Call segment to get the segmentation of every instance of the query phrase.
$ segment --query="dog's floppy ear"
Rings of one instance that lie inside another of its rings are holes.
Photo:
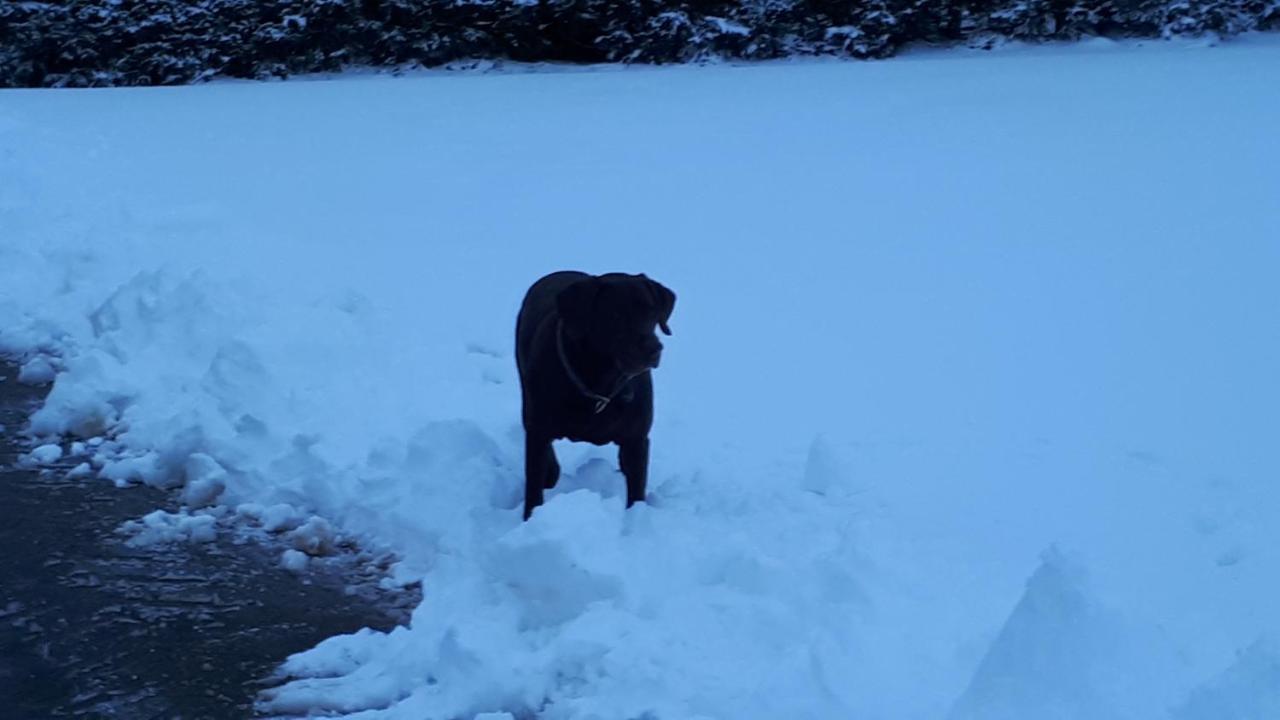
[[[596,277],[588,277],[573,283],[561,290],[556,297],[556,306],[558,314],[570,328],[579,332],[585,331],[590,321],[591,312],[596,300],[600,284]]]
[[[676,298],[675,293],[660,283],[649,278],[645,277],[648,286],[655,299],[659,315],[658,324],[663,333],[668,336],[672,334],[668,322],[673,311]]]

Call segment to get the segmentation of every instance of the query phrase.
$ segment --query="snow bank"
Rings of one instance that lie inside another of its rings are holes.
[[[1174,720],[1247,720],[1280,716],[1280,652],[1273,641],[1263,638],[1241,651],[1233,663],[1219,676],[1193,691],[1188,699],[1173,714]]]
[[[973,678],[948,717],[952,720],[1011,720],[1029,718],[1053,720],[1159,717],[1168,703],[1168,667],[1172,648],[1148,631],[1145,637],[1091,595],[1084,569],[1067,559],[1058,548],[1052,548],[1043,555],[1041,564],[1027,582],[1026,590],[978,666]]]
[[[288,682],[263,697],[271,711],[392,717],[703,718],[1024,716],[1201,717],[1221,685],[1240,707],[1268,707],[1265,660],[1206,684],[1258,637],[1279,633],[1276,452],[1280,339],[1273,333],[1280,216],[1270,210],[1280,178],[1280,104],[1267,81],[1279,48],[1262,40],[1223,47],[1014,52],[983,58],[925,55],[884,63],[214,85],[173,90],[6,94],[0,113],[0,349],[40,375],[42,357],[57,375],[29,430],[102,480],[173,488],[185,509],[143,517],[130,528],[141,543],[201,540],[225,521],[257,525],[287,542],[279,562],[297,572],[350,539],[399,557],[388,583],[423,583],[424,599],[407,628],[334,638],[287,661]],[[613,450],[560,444],[564,478],[531,523],[521,524],[519,393],[509,346],[519,297],[538,274],[558,268],[646,271],[681,293],[658,389],[650,504],[624,512]],[[1056,542],[1072,559],[1037,553]]]
[[[264,706],[270,712],[386,710],[386,717],[468,717],[483,712],[537,713],[552,718],[625,717],[821,717],[847,713],[846,684],[856,664],[857,627],[866,620],[866,603],[855,578],[862,562],[854,548],[846,505],[821,502],[795,489],[743,497],[730,511],[716,509],[722,488],[704,480],[665,484],[652,506],[622,513],[623,501],[584,490],[558,494],[529,523],[477,538],[449,551],[424,577],[425,598],[407,631],[339,638],[287,662],[283,671],[298,679],[269,694]],[[743,524],[743,518],[774,516],[771,524]]]

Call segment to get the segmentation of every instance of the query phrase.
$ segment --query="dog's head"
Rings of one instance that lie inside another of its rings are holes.
[[[636,374],[658,367],[663,346],[655,332],[659,327],[664,334],[672,334],[667,324],[674,307],[675,294],[663,285],[643,275],[612,273],[578,281],[562,290],[556,298],[558,312],[568,333],[597,353],[612,358],[622,373]]]

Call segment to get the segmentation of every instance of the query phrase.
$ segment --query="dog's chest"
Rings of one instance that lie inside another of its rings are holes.
[[[559,424],[562,430],[561,437],[573,441],[604,445],[635,433],[634,426],[650,413],[636,402],[637,394],[635,388],[625,388],[600,411],[595,412],[595,401],[587,400],[566,411]]]

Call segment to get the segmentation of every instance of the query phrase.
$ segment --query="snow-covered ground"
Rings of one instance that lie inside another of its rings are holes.
[[[285,563],[301,571],[335,531],[398,552],[397,581],[423,580],[425,598],[407,629],[334,638],[286,663],[293,680],[263,698],[270,713],[347,712],[366,718],[689,718],[1094,719],[1260,720],[1280,715],[1280,380],[1280,92],[1280,43],[1265,37],[1215,47],[1099,45],[991,54],[934,53],[881,62],[384,78],[174,88],[0,92],[0,347],[29,359],[28,376],[59,375],[32,427],[45,440],[74,433],[105,479],[185,485],[194,516],[148,518],[140,531],[197,538],[223,525],[198,518],[200,505],[239,506],[243,520],[302,534]],[[625,512],[610,450],[560,445],[566,478],[531,523],[519,523],[521,446],[512,344],[515,309],[530,281],[555,268],[646,272],[679,293],[658,387],[650,504]]]

